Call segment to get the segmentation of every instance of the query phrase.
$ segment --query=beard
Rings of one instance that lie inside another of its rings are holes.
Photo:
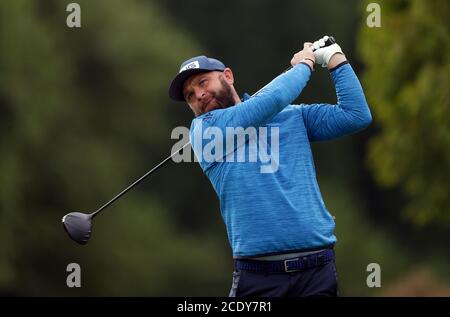
[[[210,94],[215,100],[216,104],[211,107],[209,107],[208,111],[204,111],[203,113],[218,109],[224,109],[235,105],[236,103],[233,97],[232,88],[231,90],[231,85],[229,85],[223,77],[220,77],[219,79],[221,83],[221,87],[219,91]]]
[[[233,97],[233,94],[231,89],[231,85],[228,84],[223,77],[220,77],[220,81],[222,85],[222,89],[217,93],[215,95],[216,100],[222,105],[222,108],[227,108],[235,105],[235,101]]]

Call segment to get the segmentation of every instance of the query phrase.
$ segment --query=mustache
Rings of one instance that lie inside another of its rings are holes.
[[[225,80],[221,78],[220,80],[222,85],[221,89],[219,91],[211,92],[202,100],[200,105],[201,107],[201,113],[205,113],[208,106],[211,102],[216,103],[216,106],[210,110],[219,109],[223,109],[231,107],[235,105],[236,101],[234,100],[232,91],[230,86]]]
[[[205,111],[207,106],[213,102],[216,102],[222,109],[223,107],[223,105],[220,99],[219,99],[214,95],[212,95],[208,98],[207,98],[201,102],[201,107],[203,111]]]

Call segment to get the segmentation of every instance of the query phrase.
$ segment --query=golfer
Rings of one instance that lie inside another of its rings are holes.
[[[270,297],[337,296],[338,287],[333,246],[336,242],[334,219],[325,206],[318,186],[310,142],[331,140],[360,131],[371,123],[371,114],[359,81],[338,44],[325,46],[326,37],[313,43],[304,43],[304,48],[295,54],[290,62],[293,67],[273,80],[253,97],[245,94],[240,98],[234,86],[235,80],[232,70],[216,59],[200,56],[185,61],[170,85],[169,94],[172,99],[186,102],[195,114],[190,131],[190,138],[196,157],[203,157],[198,163],[211,182],[219,198],[221,212],[226,228],[234,259],[234,269],[230,296],[255,296]],[[336,90],[337,104],[292,104],[306,86],[318,63],[328,69]],[[274,169],[262,169],[264,156],[253,155],[249,149],[251,144],[256,145],[272,155]],[[214,137],[220,141],[210,157],[205,157],[205,148]],[[235,142],[236,135],[230,137],[229,131],[244,131],[244,142]]]

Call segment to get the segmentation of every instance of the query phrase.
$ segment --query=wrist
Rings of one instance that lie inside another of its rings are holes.
[[[335,67],[343,62],[348,61],[343,53],[335,53],[330,59],[327,65],[327,67],[329,70],[335,68]]]
[[[305,64],[309,66],[312,72],[314,69],[314,65],[315,61],[313,59],[309,58],[304,58],[299,62]]]

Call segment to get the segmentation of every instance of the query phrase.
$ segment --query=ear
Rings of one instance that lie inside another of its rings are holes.
[[[227,67],[227,68],[224,69],[223,74],[228,84],[233,85],[234,83],[234,77],[233,73],[231,69]]]

